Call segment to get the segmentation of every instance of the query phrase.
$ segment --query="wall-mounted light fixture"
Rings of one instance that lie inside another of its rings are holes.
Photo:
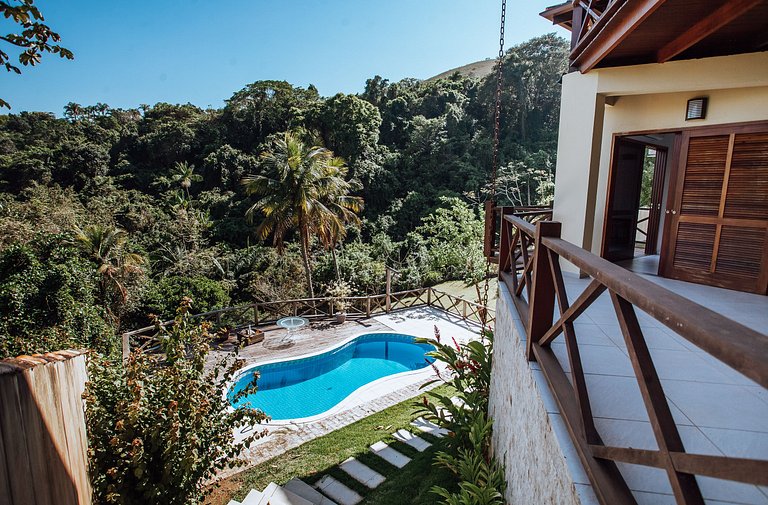
[[[690,120],[699,119],[704,119],[706,116],[708,100],[708,97],[699,97],[688,100],[687,104],[686,115],[686,121]]]

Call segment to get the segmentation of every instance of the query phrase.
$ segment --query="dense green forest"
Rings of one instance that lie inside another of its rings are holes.
[[[25,112],[0,116],[0,357],[79,345],[109,352],[117,347],[119,331],[148,324],[150,314],[171,318],[182,296],[192,297],[194,312],[251,301],[323,295],[341,280],[359,294],[382,291],[385,264],[398,268],[397,288],[429,285],[451,279],[477,280],[483,273],[481,208],[488,195],[496,76],[478,80],[456,74],[436,81],[369,79],[362,94],[322,97],[312,85],[306,89],[281,81],[257,81],[235,92],[219,110],[163,103],[128,110],[68,103],[61,119],[50,113]],[[505,57],[498,201],[519,204],[545,203],[551,199],[559,112],[560,77],[566,69],[567,43],[551,34],[511,48]],[[302,212],[297,194],[324,212]],[[298,178],[285,170],[296,159],[305,169]]]

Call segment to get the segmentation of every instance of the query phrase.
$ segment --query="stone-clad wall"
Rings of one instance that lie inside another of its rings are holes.
[[[505,498],[508,504],[539,504],[580,505],[580,501],[572,478],[528,362],[524,355],[525,343],[518,328],[521,323],[518,318],[510,294],[501,282],[496,311],[494,354],[490,399],[490,414],[494,421],[492,444],[495,454],[504,465],[508,484]]]

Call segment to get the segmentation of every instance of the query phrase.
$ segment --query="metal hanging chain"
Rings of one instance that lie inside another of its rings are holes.
[[[500,125],[503,79],[503,68],[506,8],[506,0],[501,0],[501,10],[497,72],[496,81],[497,83],[495,101],[491,175],[490,196],[492,202],[495,202],[497,181],[497,176],[499,161]],[[488,309],[489,297],[489,280],[492,270],[492,263],[489,255],[486,259],[485,279],[482,300],[482,306],[486,309],[482,319],[483,335],[486,331],[490,330]],[[492,207],[491,212],[495,212]]]

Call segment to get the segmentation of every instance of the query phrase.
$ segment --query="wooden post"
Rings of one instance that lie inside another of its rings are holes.
[[[371,297],[372,296],[368,295],[366,301],[366,315],[369,319],[371,316]]]
[[[386,287],[385,294],[386,292],[385,301],[385,309],[386,313],[389,313],[391,308],[391,285],[392,275],[394,270],[386,266]]]
[[[505,220],[503,214],[502,216],[499,249],[498,266],[499,278],[501,278],[501,273],[506,272],[510,270],[510,250],[512,243],[513,235],[515,232],[514,226],[509,222]],[[512,271],[513,275],[516,275],[514,271],[514,265],[512,265]]]
[[[552,237],[559,238],[561,234],[561,222],[544,222],[540,221],[536,225],[536,230],[533,266],[533,282],[529,304],[529,311],[527,325],[527,337],[526,350],[528,360],[534,361],[532,349],[533,342],[538,342],[552,326],[554,314],[555,292],[554,281],[550,267],[547,251],[541,243],[542,237]]]
[[[427,290],[427,306],[432,306],[432,295],[433,289],[432,287],[428,287]]]
[[[584,22],[584,14],[585,16],[584,8],[578,4],[574,6],[572,13],[571,50],[575,48],[579,41],[582,35],[582,31]]]

